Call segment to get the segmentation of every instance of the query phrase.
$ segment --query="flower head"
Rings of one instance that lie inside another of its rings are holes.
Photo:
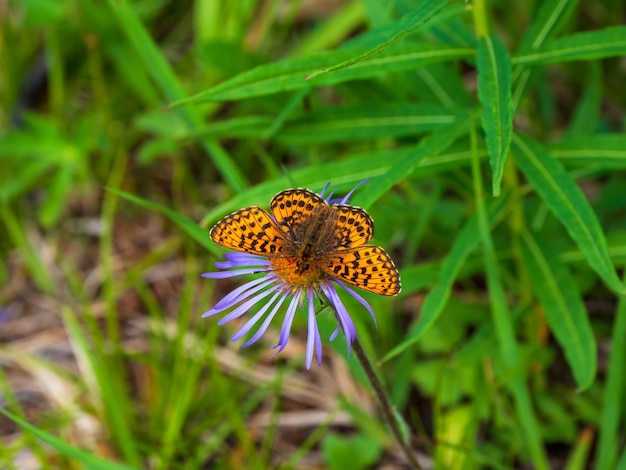
[[[349,355],[351,343],[356,339],[356,328],[339,295],[338,289],[347,292],[367,309],[375,320],[374,312],[365,299],[345,284],[350,284],[382,295],[396,295],[400,289],[399,275],[391,260],[382,248],[365,244],[373,237],[373,222],[364,210],[346,205],[354,189],[342,199],[332,199],[333,192],[324,198],[328,184],[319,195],[304,189],[286,190],[275,196],[271,203],[272,215],[256,207],[246,208],[227,216],[211,230],[211,237],[216,243],[241,251],[226,253],[226,261],[214,263],[222,271],[205,273],[202,277],[218,279],[254,274],[260,275],[235,289],[220,300],[203,317],[229,312],[217,323],[223,325],[253,310],[259,308],[232,337],[231,341],[238,341],[256,327],[256,331],[241,347],[246,347],[258,341],[268,328],[284,304],[286,308],[277,344],[273,346],[277,354],[286,348],[296,311],[305,307],[308,315],[308,333],[306,351],[306,368],[310,368],[315,351],[319,365],[322,360],[322,345],[316,318],[315,299],[331,307],[338,321],[338,326],[329,338],[332,342],[341,330],[346,338]]]

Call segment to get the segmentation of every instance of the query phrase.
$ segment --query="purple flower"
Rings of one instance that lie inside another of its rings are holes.
[[[259,251],[264,240],[272,240],[272,236],[264,232],[257,234],[248,234],[256,219],[246,218],[252,210],[255,216],[266,217],[268,230],[275,230],[281,244],[295,243],[285,237],[292,237],[297,241],[298,237],[287,230],[298,230],[299,225],[293,225],[288,229],[281,224],[280,216],[275,213],[271,216],[258,208],[252,207],[234,213],[222,220],[211,232],[212,239],[220,244],[246,252],[228,252],[224,261],[214,263],[220,271],[201,274],[204,278],[221,279],[254,274],[258,276],[233,290],[216,303],[214,307],[201,316],[207,317],[226,312],[217,325],[223,325],[251,312],[251,316],[230,340],[237,341],[255,329],[254,333],[240,347],[245,348],[259,340],[284,305],[286,309],[282,321],[278,341],[272,348],[277,349],[274,356],[284,350],[288,343],[294,317],[297,311],[306,309],[308,320],[308,330],[306,352],[306,368],[311,368],[314,350],[320,365],[322,360],[322,344],[316,318],[316,298],[322,304],[330,306],[337,319],[338,326],[329,338],[332,342],[341,330],[345,336],[349,355],[351,345],[357,334],[355,326],[337,291],[344,290],[365,307],[376,321],[373,310],[364,298],[347,286],[345,282],[362,287],[352,278],[340,278],[329,274],[329,269],[311,254],[305,263],[302,259],[308,256],[300,251],[298,257],[282,245],[277,248],[277,252],[267,256],[249,253],[254,250]],[[280,193],[277,197],[290,191],[297,191],[324,207],[325,212],[332,204],[346,205],[354,189],[342,199],[332,199],[332,193],[322,200],[329,185],[318,196],[306,190],[290,190]],[[236,231],[236,237],[230,240],[223,230]],[[358,242],[364,246],[373,233],[373,226],[367,240]],[[315,243],[319,243],[318,238],[324,235],[315,235]],[[300,216],[293,211],[294,218]],[[316,216],[307,214],[311,219]],[[396,294],[399,289],[399,276],[398,283]],[[301,218],[306,222],[310,219]]]

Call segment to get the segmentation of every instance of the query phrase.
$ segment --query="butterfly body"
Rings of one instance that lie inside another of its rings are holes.
[[[278,193],[270,202],[271,214],[255,206],[239,210],[221,220],[211,230],[210,235],[214,242],[228,248],[253,254],[265,256],[269,259],[275,272],[291,286],[310,285],[322,280],[332,278],[340,279],[354,286],[382,295],[395,295],[401,290],[399,274],[392,260],[381,247],[366,244],[373,238],[374,226],[372,219],[363,209],[348,205],[330,205],[318,195],[306,189],[290,189]]]

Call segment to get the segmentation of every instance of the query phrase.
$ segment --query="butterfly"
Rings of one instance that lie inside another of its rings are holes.
[[[256,206],[247,207],[225,217],[210,230],[210,237],[214,242],[229,249],[266,257],[277,274],[290,285],[299,286],[312,284],[323,279],[339,279],[351,285],[373,293],[388,296],[397,295],[401,289],[400,275],[392,260],[382,247],[367,244],[374,236],[374,222],[363,208],[342,204],[329,204],[319,195],[306,189],[286,189],[278,194],[270,201],[271,214]]]

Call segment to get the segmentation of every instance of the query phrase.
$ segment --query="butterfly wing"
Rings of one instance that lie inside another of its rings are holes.
[[[346,282],[351,285],[376,294],[388,296],[397,295],[401,290],[400,275],[389,255],[379,246],[366,245],[357,248],[334,252],[328,258],[323,269],[328,275]]]
[[[274,197],[270,203],[271,212],[280,228],[284,233],[288,233],[292,232],[294,227],[309,219],[312,215],[317,213],[323,208],[328,208],[328,204],[317,194],[305,189],[298,188],[286,190],[279,193]]]
[[[267,256],[277,255],[281,252],[283,245],[283,234],[267,212],[257,206],[251,206],[237,211],[225,217],[210,230],[210,238],[216,243],[227,248],[252,254]]]
[[[344,250],[354,248],[366,244],[373,238],[374,230],[374,222],[366,211],[358,207],[343,205],[336,205],[331,207],[331,216],[334,225],[333,242],[334,248],[338,250]]]

